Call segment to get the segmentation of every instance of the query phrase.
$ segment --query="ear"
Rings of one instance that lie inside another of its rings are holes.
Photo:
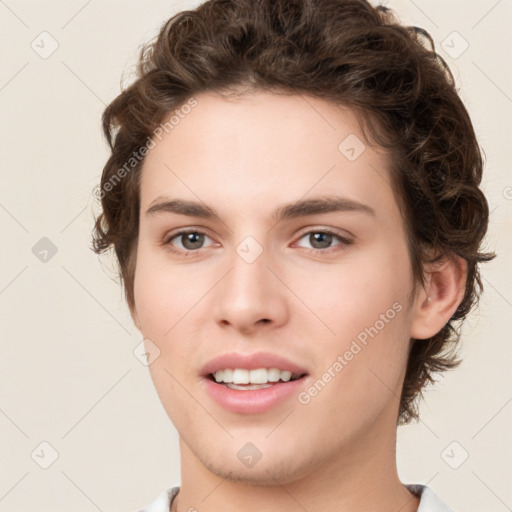
[[[440,331],[448,322],[458,307],[464,297],[467,274],[467,262],[462,258],[454,254],[442,258],[440,262],[427,264],[424,268],[425,278],[425,286],[420,288],[414,303],[411,330],[411,338],[418,339],[427,339],[432,337]]]

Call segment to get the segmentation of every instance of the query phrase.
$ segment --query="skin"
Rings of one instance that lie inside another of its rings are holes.
[[[140,224],[135,277],[135,305],[131,314],[146,343],[156,345],[161,353],[148,369],[166,412],[179,433],[182,482],[173,510],[240,511],[416,511],[419,501],[400,482],[396,468],[396,427],[400,395],[411,338],[424,339],[436,334],[454,313],[463,296],[465,266],[452,260],[426,270],[427,286],[414,286],[404,226],[390,182],[388,154],[370,144],[355,161],[349,161],[337,147],[350,133],[365,141],[354,112],[316,98],[255,92],[230,101],[215,93],[197,95],[197,106],[147,154],[142,170]],[[325,373],[365,328],[372,326],[397,302],[402,308],[306,406],[294,397],[261,414],[236,414],[222,408],[207,395],[198,371],[207,361],[222,353],[269,351],[288,358],[307,369],[304,390]],[[359,211],[337,211],[275,222],[270,218],[275,209],[291,201],[330,195],[344,196],[372,207],[375,216]],[[199,201],[218,211],[221,221],[168,213],[145,215],[147,208],[166,197]],[[250,264],[238,255],[235,248],[249,235],[261,246],[262,253]],[[251,441],[263,455],[250,469],[237,458],[237,451]],[[206,235],[195,250],[185,236],[170,237],[177,229],[190,227]],[[334,236],[322,245],[312,235],[329,228],[353,243],[346,245]]]

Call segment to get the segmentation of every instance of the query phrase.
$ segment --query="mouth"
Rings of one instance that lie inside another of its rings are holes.
[[[243,414],[260,414],[278,408],[280,404],[289,403],[309,384],[310,374],[306,369],[286,358],[270,353],[259,352],[251,354],[229,353],[218,356],[207,363],[200,371],[206,395],[223,409],[232,413]]]
[[[240,391],[248,391],[265,389],[299,380],[307,376],[307,373],[293,373],[288,370],[282,370],[278,368],[264,368],[260,368],[249,370],[241,368],[228,368],[211,373],[206,376],[209,380],[215,383],[228,388]]]

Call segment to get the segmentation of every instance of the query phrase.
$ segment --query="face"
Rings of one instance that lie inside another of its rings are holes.
[[[209,470],[224,478],[250,482],[270,482],[269,472],[281,482],[292,481],[343,457],[347,460],[380,442],[391,446],[395,435],[400,393],[405,371],[411,331],[413,280],[404,226],[390,181],[387,153],[366,144],[354,113],[318,99],[258,92],[229,101],[214,93],[196,96],[197,104],[147,154],[142,171],[140,223],[135,279],[135,322],[144,337],[148,351],[160,354],[148,368],[164,408],[180,434],[182,446]],[[238,384],[216,383],[208,374],[223,369],[239,370],[217,374],[219,378],[237,375]],[[267,382],[254,389],[242,383],[247,376]],[[284,372],[254,372],[250,369],[275,368]]]

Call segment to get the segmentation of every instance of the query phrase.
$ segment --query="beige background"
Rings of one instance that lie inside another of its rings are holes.
[[[156,35],[158,28],[172,14],[199,2],[70,0],[65,2],[0,0],[0,92],[2,159],[0,194],[1,249],[0,280],[0,511],[134,511],[152,501],[166,488],[180,483],[176,433],[154,391],[147,368],[131,352],[141,342],[106,259],[102,265],[89,248],[95,203],[91,191],[97,183],[108,152],[100,130],[100,116],[105,105],[118,94],[121,74],[129,81],[140,43]],[[512,407],[510,321],[512,317],[512,279],[510,269],[512,242],[512,178],[511,163],[512,73],[510,65],[512,0],[463,1],[392,0],[385,3],[398,11],[403,21],[427,28],[456,75],[488,161],[484,187],[492,211],[489,244],[501,257],[484,267],[485,292],[479,309],[464,328],[463,366],[443,378],[426,396],[420,424],[401,428],[398,434],[398,465],[403,482],[428,483],[451,507],[464,512],[504,512],[512,509]],[[49,241],[39,241],[46,236],[58,251],[41,262]],[[52,39],[59,43],[55,53],[44,59],[39,53],[51,50]]]

